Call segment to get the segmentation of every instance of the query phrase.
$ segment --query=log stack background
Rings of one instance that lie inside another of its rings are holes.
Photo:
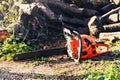
[[[23,35],[28,34],[27,37],[32,39],[37,37],[40,32],[41,32],[43,28],[47,30],[51,29],[59,33],[63,32],[62,31],[62,28],[68,26],[66,27],[71,27],[75,29],[81,34],[86,34],[98,37],[99,37],[101,40],[104,35],[104,32],[106,35],[106,33],[108,34],[112,32],[112,33],[117,35],[118,34],[113,32],[119,32],[120,30],[120,0],[25,0],[21,3],[23,4],[18,4],[14,5],[19,8],[18,9],[20,17],[20,22],[18,23],[12,24],[12,26],[10,25],[6,30],[10,32],[12,32],[11,26],[12,27],[14,26],[15,31],[17,34],[20,37],[18,34],[21,33],[23,33]],[[115,38],[120,38],[110,34],[109,36],[113,36]],[[108,37],[105,38],[109,39]],[[65,24],[62,24],[63,23]],[[102,37],[101,36],[102,34]]]

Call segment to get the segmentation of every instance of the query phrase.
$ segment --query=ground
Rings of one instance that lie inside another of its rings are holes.
[[[62,80],[75,80],[77,79],[82,80],[86,80],[86,78],[85,77],[92,74],[92,76],[97,74],[102,75],[100,74],[109,74],[107,75],[108,77],[110,72],[111,74],[112,69],[114,65],[113,64],[117,65],[119,68],[120,70],[120,65],[119,67],[120,61],[119,49],[118,47],[112,52],[111,52],[101,55],[97,57],[92,58],[92,59],[83,60],[82,59],[80,63],[76,63],[65,54],[53,56],[45,58],[43,57],[42,61],[41,58],[30,59],[21,61],[1,61],[0,64],[0,80]],[[60,47],[66,46],[65,45],[64,41],[60,40],[56,41],[56,38],[55,41],[53,39],[49,40],[51,38],[47,38],[47,40],[51,42],[46,43],[49,45],[44,45],[46,50],[46,48],[50,48],[57,47],[59,44],[59,48]],[[46,44],[45,42],[44,44]],[[118,42],[117,44],[119,44]],[[115,51],[116,50],[118,51]]]
[[[52,79],[56,79],[73,80],[80,79],[86,74],[89,72],[100,71],[100,72],[104,72],[105,69],[109,69],[108,68],[107,66],[113,63],[117,62],[117,64],[120,64],[120,61],[118,61],[118,57],[115,58],[115,56],[110,53],[102,55],[101,55],[98,57],[94,57],[96,58],[86,60],[82,60],[81,63],[76,63],[72,60],[66,55],[61,55],[53,56],[48,58],[48,61],[38,61],[34,59],[26,60],[17,62],[11,61],[6,61],[0,62],[0,80],[41,80],[46,79],[44,80]],[[113,58],[114,56],[114,60],[112,60]],[[110,60],[111,58],[111,62]]]

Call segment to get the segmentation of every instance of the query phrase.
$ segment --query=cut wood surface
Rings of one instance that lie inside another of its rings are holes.
[[[99,38],[101,40],[108,40],[112,42],[113,42],[118,39],[120,39],[120,32],[103,32],[105,33],[100,33]]]
[[[104,32],[109,32],[116,31],[120,31],[120,23],[113,23],[115,24],[103,25],[104,29]]]

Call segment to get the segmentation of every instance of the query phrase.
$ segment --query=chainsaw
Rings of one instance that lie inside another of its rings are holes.
[[[82,59],[86,59],[94,57],[99,55],[102,54],[109,52],[109,46],[105,44],[100,42],[96,42],[94,38],[90,36],[86,35],[80,35],[77,31],[73,30],[71,30],[67,28],[64,27],[63,30],[64,35],[66,40],[66,44],[68,56],[72,58],[75,62],[78,62]]]
[[[73,29],[70,27],[66,27],[68,26],[64,27],[63,28],[63,33],[66,40],[66,46],[62,48],[56,48],[43,50],[39,50],[27,52],[18,54],[16,54],[13,58],[14,61],[22,60],[31,58],[36,57],[47,57],[49,56],[62,54],[67,53],[69,57],[73,59],[75,62],[79,62],[82,59],[86,59],[94,57],[99,55],[102,54],[109,52],[109,46],[105,44],[96,42],[94,38],[90,36],[86,35],[80,35],[78,31],[77,33],[77,30]]]
[[[109,52],[109,46],[103,43],[100,43],[96,42],[94,38],[90,36],[86,35],[80,35],[76,30],[72,29],[71,29],[64,27],[63,29],[63,33],[66,40],[66,46],[62,48],[56,48],[43,50],[39,50],[27,52],[23,53],[17,54],[13,57],[13,60],[16,61],[23,60],[35,57],[47,57],[49,56],[62,54],[67,53],[69,57],[73,59],[76,62],[78,62],[83,59],[86,59],[101,55],[102,54]]]

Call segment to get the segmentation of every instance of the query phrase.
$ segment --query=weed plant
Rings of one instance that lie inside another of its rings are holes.
[[[7,38],[3,43],[4,44],[0,44],[0,56],[1,56],[0,60],[8,60],[8,61],[13,59],[13,56],[16,54],[18,54],[30,51],[34,50],[34,47],[31,47],[30,42],[26,41],[28,42],[21,41],[19,38],[15,38],[12,34],[12,36],[9,37],[11,38]]]

